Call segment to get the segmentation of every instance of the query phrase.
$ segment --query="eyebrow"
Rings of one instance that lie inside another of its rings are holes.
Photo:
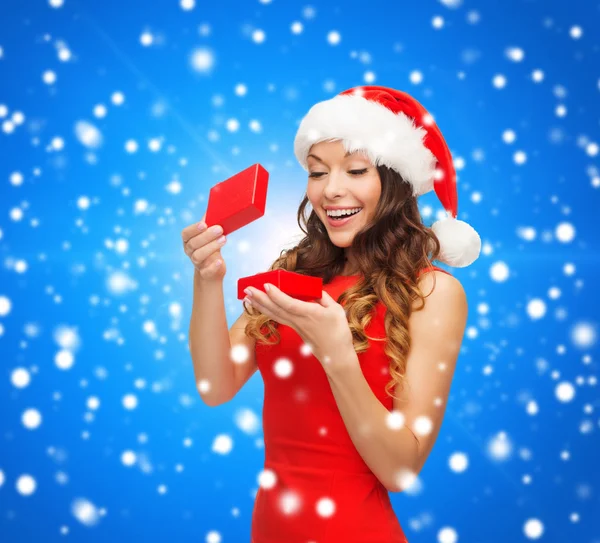
[[[307,154],[307,159],[308,157],[312,157],[314,158],[320,162],[324,163],[322,159],[317,156],[313,154],[309,154],[308,156]],[[351,152],[348,152],[344,155],[344,159],[345,158],[352,154]]]

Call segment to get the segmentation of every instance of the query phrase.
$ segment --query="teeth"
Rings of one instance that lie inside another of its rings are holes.
[[[363,208],[358,207],[358,208],[345,209],[335,210],[327,210],[327,215],[330,216],[335,216],[335,217],[353,213],[353,212],[361,210]]]

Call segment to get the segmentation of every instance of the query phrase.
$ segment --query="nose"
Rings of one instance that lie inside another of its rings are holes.
[[[331,172],[328,176],[325,187],[323,188],[323,192],[324,198],[328,201],[332,201],[338,196],[343,195],[346,191],[346,181],[345,176],[341,173]]]

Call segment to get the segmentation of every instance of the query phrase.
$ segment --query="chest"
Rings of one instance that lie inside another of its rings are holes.
[[[265,396],[288,398],[299,395],[312,402],[323,402],[332,407],[336,405],[329,382],[320,361],[309,352],[300,336],[290,327],[279,324],[277,329],[280,336],[280,342],[275,345],[256,344],[256,361],[265,386]],[[384,321],[387,308],[380,302],[372,310],[370,323],[365,327],[368,345],[367,350],[357,355],[362,373],[374,394],[388,410],[392,410],[393,400],[384,390],[391,377],[389,370],[390,359],[385,352],[387,341]]]

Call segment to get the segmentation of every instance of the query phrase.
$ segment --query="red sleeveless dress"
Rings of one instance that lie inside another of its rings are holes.
[[[387,489],[373,474],[356,449],[345,426],[321,363],[311,353],[303,354],[301,347],[304,342],[292,328],[279,324],[278,329],[282,341],[276,346],[256,344],[256,361],[264,383],[263,427],[265,448],[264,477],[255,498],[251,529],[251,543],[408,543],[392,507]],[[383,351],[384,341],[370,341],[368,350],[358,355],[361,369],[373,393],[390,412],[393,407],[393,399],[386,394],[384,387],[390,379],[388,358]],[[322,288],[335,300],[361,276],[337,276]],[[370,337],[385,338],[384,317],[387,308],[379,301],[373,309],[376,313],[366,331]],[[447,273],[444,269],[434,267],[422,269],[420,273],[434,269]]]

